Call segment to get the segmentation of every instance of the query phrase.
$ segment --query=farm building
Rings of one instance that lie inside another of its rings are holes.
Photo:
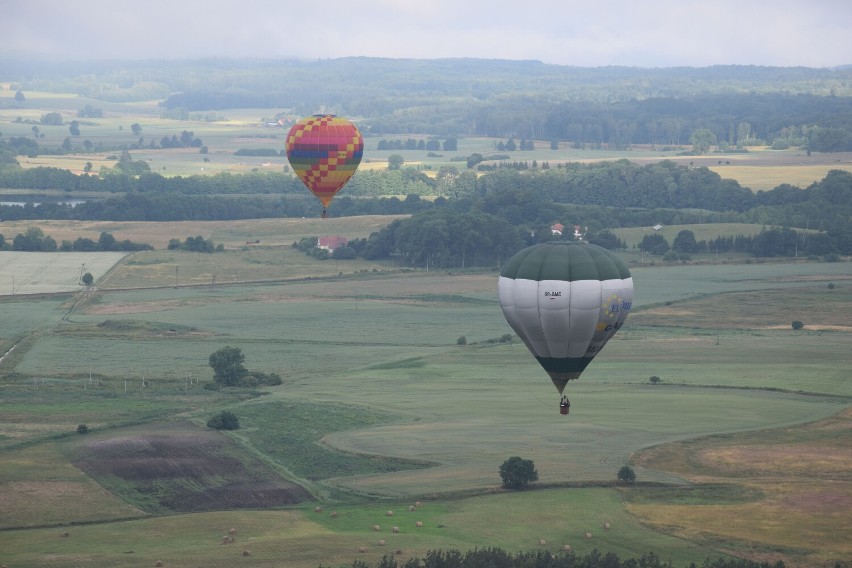
[[[338,248],[346,246],[348,242],[347,238],[340,236],[322,236],[318,238],[317,247],[332,252]]]

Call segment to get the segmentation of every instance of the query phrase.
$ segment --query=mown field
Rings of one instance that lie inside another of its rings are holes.
[[[843,528],[852,525],[852,469],[849,383],[852,282],[846,262],[633,266],[638,296],[628,324],[570,390],[571,417],[558,415],[556,391],[521,343],[496,341],[509,331],[495,300],[497,272],[439,273],[313,260],[278,246],[245,248],[245,226],[224,224],[204,229],[234,247],[214,256],[158,251],[136,254],[97,281],[97,291],[86,296],[5,296],[0,306],[0,480],[0,562],[9,566],[68,566],[235,565],[336,566],[396,553],[403,559],[437,548],[561,549],[567,544],[582,555],[596,548],[635,558],[651,550],[681,566],[726,553],[805,566],[847,564],[852,556]],[[212,391],[208,354],[227,344],[244,350],[247,368],[282,375],[281,387]],[[512,454],[533,460],[541,477],[537,489],[521,492],[500,491],[499,465]],[[240,416],[241,429],[228,435],[204,429],[207,418],[224,408]],[[308,220],[253,235],[280,235],[279,243],[314,230]],[[309,489],[314,499],[295,505],[282,503],[292,482]],[[615,474],[627,462],[637,471],[637,487],[616,487]],[[258,266],[256,281],[209,276]],[[231,527],[237,530],[234,544],[221,544]],[[805,322],[803,331],[790,328],[793,318]],[[256,481],[236,487],[235,475]],[[89,435],[76,434],[78,424],[88,424]],[[203,227],[181,227],[187,237]]]

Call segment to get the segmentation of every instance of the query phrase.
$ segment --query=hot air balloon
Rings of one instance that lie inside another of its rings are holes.
[[[363,139],[359,131],[349,120],[333,115],[325,115],[319,114],[304,118],[292,126],[288,133],[285,145],[287,158],[296,174],[304,184],[323,204],[323,219],[327,214],[327,207],[339,190],[345,185],[355,172],[363,156]]]
[[[499,298],[503,313],[510,326],[523,341],[550,377],[561,395],[568,382],[577,378],[624,323],[633,302],[633,282],[627,266],[607,249],[587,243],[558,241],[539,244],[523,249],[510,258],[501,272],[498,284]],[[564,395],[560,405],[560,413],[568,414],[570,403]]]

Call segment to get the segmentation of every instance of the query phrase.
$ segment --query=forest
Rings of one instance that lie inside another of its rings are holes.
[[[279,116],[303,116],[320,110],[359,118],[365,133],[378,135],[414,133],[436,136],[490,136],[561,140],[581,147],[605,145],[612,149],[629,148],[632,144],[685,145],[696,128],[710,130],[718,141],[734,148],[765,143],[779,147],[809,143],[814,151],[852,150],[852,68],[826,69],[726,65],[651,69],[626,67],[585,68],[545,64],[537,61],[461,59],[413,60],[357,57],[317,61],[289,60],[120,61],[60,62],[0,60],[5,79],[19,89],[70,92],[106,103],[158,99],[164,117],[185,118],[191,113],[207,113],[215,119],[219,110],[238,108],[280,109]]]

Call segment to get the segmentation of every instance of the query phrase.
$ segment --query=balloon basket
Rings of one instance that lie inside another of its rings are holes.
[[[560,414],[563,415],[568,415],[570,407],[566,406],[560,406]]]

